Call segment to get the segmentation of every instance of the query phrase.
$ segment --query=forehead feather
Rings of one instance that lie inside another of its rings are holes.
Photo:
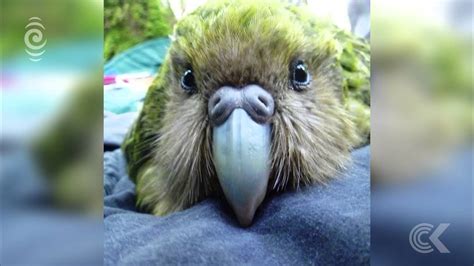
[[[306,45],[308,29],[307,25],[303,25],[289,9],[279,2],[257,1],[225,1],[204,6],[185,18],[177,24],[175,31],[176,46],[189,60],[200,61],[200,56],[209,56],[209,53],[231,54],[236,53],[252,53],[254,57],[266,52],[265,56],[276,55],[284,57],[288,60],[299,50]]]

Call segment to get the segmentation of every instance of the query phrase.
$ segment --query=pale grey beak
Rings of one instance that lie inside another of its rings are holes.
[[[220,89],[210,98],[209,109],[210,118],[213,123],[213,157],[219,181],[226,198],[233,209],[241,226],[249,226],[252,222],[255,212],[265,197],[269,178],[270,170],[271,127],[269,121],[274,111],[274,104],[272,96],[260,87],[255,85],[250,85],[240,89],[225,87]]]

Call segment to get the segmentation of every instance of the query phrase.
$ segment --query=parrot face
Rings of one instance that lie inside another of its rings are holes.
[[[315,21],[302,17],[298,11],[275,2],[225,1],[204,6],[177,23],[167,59],[146,97],[143,109],[124,145],[131,176],[137,184],[138,206],[157,215],[163,215],[186,208],[208,196],[223,194],[233,209],[241,225],[250,226],[256,210],[268,193],[315,183],[324,183],[347,163],[351,146],[357,140],[353,124],[341,101],[341,73],[334,64],[335,47],[329,31],[315,29]]]

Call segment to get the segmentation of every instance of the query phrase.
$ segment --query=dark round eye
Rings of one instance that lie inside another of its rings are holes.
[[[311,78],[309,73],[304,63],[302,62],[297,62],[294,66],[292,72],[292,77],[291,75],[293,85],[295,89],[300,90],[304,88],[302,87],[309,85]]]
[[[191,69],[187,69],[182,76],[181,81],[181,86],[184,90],[188,92],[192,92],[195,90],[196,86],[194,75]]]

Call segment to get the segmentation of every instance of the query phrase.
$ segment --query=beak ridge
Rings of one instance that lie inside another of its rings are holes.
[[[244,109],[236,108],[224,123],[213,128],[213,153],[214,161],[219,181],[226,198],[233,209],[241,226],[249,226],[252,222],[255,212],[265,197],[267,188],[270,170],[270,125],[256,123],[247,113]]]

